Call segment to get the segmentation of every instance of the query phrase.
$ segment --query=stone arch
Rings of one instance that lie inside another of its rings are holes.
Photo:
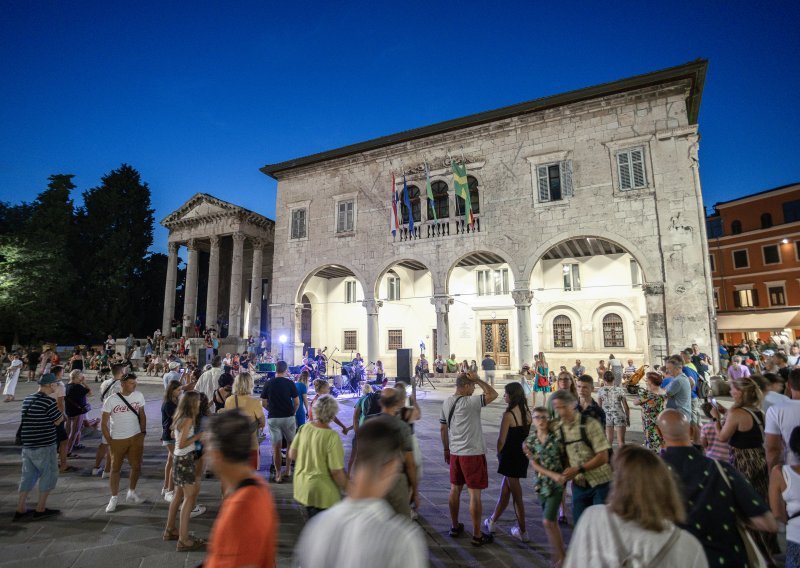
[[[365,290],[365,295],[369,289],[371,290],[375,299],[379,298],[379,289],[381,281],[386,274],[394,267],[403,262],[412,262],[423,266],[429,273],[433,281],[433,290],[435,294],[440,285],[437,281],[437,274],[425,263],[406,254],[403,255],[398,255],[383,265],[382,269],[373,276],[372,281],[372,287]]]
[[[630,308],[622,302],[614,301],[600,301],[592,308],[591,315],[592,331],[596,349],[601,351],[605,350],[614,349],[613,347],[605,347],[603,339],[603,319],[607,314],[615,313],[621,317],[623,323],[624,347],[615,349],[620,349],[627,351],[638,349],[636,333],[635,334],[636,319]]]
[[[562,303],[553,306],[547,309],[541,316],[542,336],[547,339],[547,344],[542,346],[545,350],[573,351],[583,349],[583,339],[582,335],[583,319],[579,309],[569,304]],[[569,348],[555,348],[553,344],[554,337],[553,330],[553,323],[556,317],[561,315],[566,315],[570,320],[572,328],[573,347]]]
[[[498,247],[488,246],[481,246],[473,250],[464,253],[459,256],[451,263],[446,272],[440,275],[440,280],[444,293],[449,293],[449,282],[453,271],[461,261],[475,254],[486,253],[492,254],[502,259],[510,268],[514,283],[514,288],[517,287],[518,282],[527,282],[529,278],[523,278],[518,265],[514,261],[513,256],[502,249]],[[436,278],[433,282],[436,283]]]
[[[366,285],[367,279],[361,271],[345,264],[341,263],[329,263],[327,264],[321,265],[308,272],[305,277],[301,280],[294,297],[295,304],[302,304],[302,297],[304,293],[304,290],[310,280],[321,271],[327,268],[333,268],[337,267],[348,270],[359,283],[365,296],[371,288]]]
[[[589,232],[580,230],[571,230],[550,239],[540,245],[528,259],[526,264],[521,269],[523,281],[530,281],[535,267],[545,254],[554,247],[567,241],[580,238],[594,238],[613,242],[622,248],[634,258],[640,267],[643,282],[663,282],[664,278],[662,268],[653,262],[652,258],[660,258],[660,255],[648,255],[639,247],[626,238],[616,233],[610,232],[605,232],[601,235],[593,234]]]

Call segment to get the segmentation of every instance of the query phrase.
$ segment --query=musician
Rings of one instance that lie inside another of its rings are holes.
[[[324,354],[327,349],[327,345],[323,350],[317,353],[316,358],[317,369],[320,374],[324,374],[326,372],[327,360],[327,356]]]
[[[384,384],[385,380],[385,373],[382,361],[378,360],[374,365],[374,371],[376,376],[375,380],[369,384],[385,386]]]
[[[357,364],[363,366],[364,362],[363,358],[359,352],[357,352],[352,362],[355,366]]]

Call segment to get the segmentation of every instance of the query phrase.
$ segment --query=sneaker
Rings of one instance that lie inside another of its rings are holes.
[[[110,472],[103,470],[102,473],[101,477],[102,479],[106,479],[110,477]]]
[[[161,492],[161,496],[163,497],[167,491],[167,489],[162,487]]]
[[[118,497],[113,495],[110,499],[108,504],[105,510],[106,510],[107,513],[111,513],[116,511],[118,501]]]
[[[530,539],[527,532],[521,532],[518,526],[511,529],[511,536],[524,543],[529,543]]]
[[[129,489],[126,496],[126,502],[131,502],[135,504],[140,504],[146,500],[137,495],[135,491]]]
[[[190,514],[190,518],[194,518],[206,512],[206,507],[198,504],[194,508],[191,512]]]
[[[486,518],[484,522],[484,527],[486,528],[486,532],[489,534],[494,534],[495,532],[495,523],[492,518],[491,516],[487,518]]]
[[[174,491],[166,491],[168,492],[164,493],[164,497],[163,497],[166,502],[170,503],[173,501],[174,497]]]
[[[102,467],[98,467],[100,468],[94,468],[93,467],[91,476],[100,476],[104,471]]]

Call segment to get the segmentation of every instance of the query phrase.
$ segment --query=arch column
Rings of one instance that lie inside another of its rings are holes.
[[[194,330],[194,322],[197,315],[197,300],[199,265],[199,252],[197,248],[197,241],[191,238],[187,243],[188,254],[186,278],[186,282],[184,294],[183,327],[182,333],[183,337],[191,337],[189,330]]]
[[[643,284],[647,316],[648,347],[649,363],[652,366],[660,365],[665,357],[669,355],[669,339],[666,318],[664,287],[664,282],[651,282]]]
[[[233,247],[231,273],[229,313],[229,322],[228,335],[237,338],[242,336],[241,328],[242,324],[241,318],[242,306],[242,284],[243,262],[243,252],[245,237],[242,233],[236,233],[232,235],[233,241]]]
[[[446,359],[450,354],[449,337],[449,306],[454,303],[454,299],[450,296],[446,294],[435,294],[430,300],[435,309],[437,326],[436,329],[438,354],[443,354]]]
[[[219,275],[220,270],[219,261],[219,237],[215,236],[210,236],[210,243],[209,270],[208,281],[208,288],[206,308],[206,320],[205,324],[206,328],[214,327],[219,332],[220,331],[217,325],[218,315]]]
[[[375,299],[368,299],[361,302],[367,313],[367,361],[377,361],[379,358],[379,323],[378,316],[379,308],[383,306],[383,302]]]
[[[251,299],[249,317],[249,327],[248,336],[257,338],[260,336],[261,320],[262,296],[262,279],[263,257],[264,242],[260,240],[256,239],[252,241],[253,245],[253,256],[251,282]]]
[[[533,291],[527,288],[527,283],[519,282],[517,286],[511,293],[516,308],[517,330],[519,350],[517,354],[518,366],[521,369],[526,360],[526,355],[533,352],[531,329],[531,317],[530,310],[533,299]]]
[[[162,322],[162,332],[165,337],[170,337],[171,324],[174,317],[176,296],[177,274],[177,255],[179,247],[178,243],[172,242],[168,244],[168,263],[165,286],[164,306]]]

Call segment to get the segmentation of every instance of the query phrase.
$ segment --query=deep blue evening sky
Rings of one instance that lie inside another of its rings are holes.
[[[347,2],[121,2],[0,0],[0,201],[32,200],[53,173],[75,173],[79,192],[99,183],[100,176],[126,162],[138,169],[151,188],[158,221],[197,192],[207,192],[273,217],[275,182],[257,171],[260,166],[468,114],[680,64],[702,56],[711,60],[700,113],[702,178],[706,205],[800,180],[798,153],[800,73],[800,9],[797,2],[613,2],[582,4],[547,2]],[[166,230],[157,228],[154,250],[166,250]]]

